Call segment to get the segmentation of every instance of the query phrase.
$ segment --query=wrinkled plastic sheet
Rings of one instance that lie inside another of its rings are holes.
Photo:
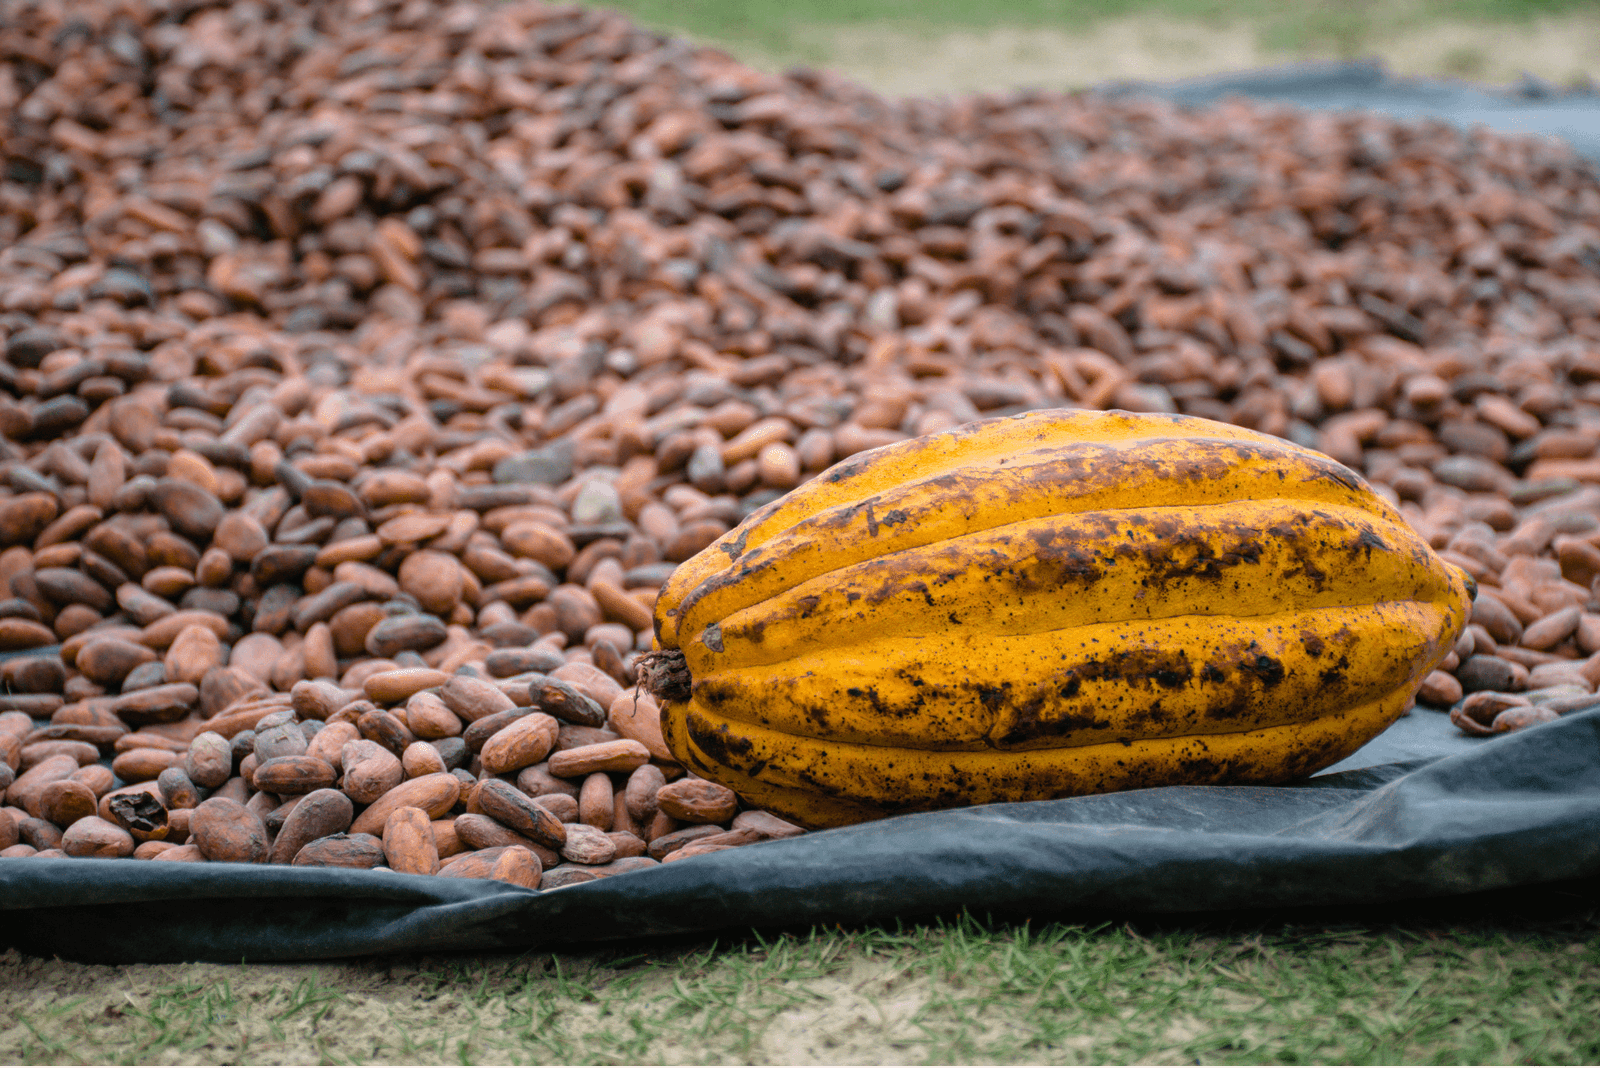
[[[1375,60],[1294,64],[1276,68],[1203,77],[1174,82],[1128,82],[1098,90],[1108,97],[1156,96],[1188,106],[1208,106],[1233,96],[1315,110],[1368,111],[1401,120],[1438,120],[1465,130],[1480,126],[1505,133],[1550,136],[1567,141],[1581,157],[1600,163],[1600,95],[1592,88],[1562,89],[1526,75],[1518,85],[1501,89],[1454,81],[1405,78],[1390,74]]]
[[[1126,915],[1376,904],[1600,877],[1600,711],[1600,705],[1518,733],[1483,739],[1464,739],[1441,714],[1418,710],[1335,769],[1301,783],[1278,787],[1173,787],[913,815],[733,849],[544,893],[494,882],[335,869],[74,859],[0,859],[0,927],[5,941],[29,953],[103,962],[304,960],[369,954],[523,949],[588,941],[624,931],[630,937],[953,914],[963,910],[1044,918],[1088,910]]]

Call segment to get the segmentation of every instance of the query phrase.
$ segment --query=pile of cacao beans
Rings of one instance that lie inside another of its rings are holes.
[[[888,102],[823,72],[758,73],[717,52],[642,31],[616,14],[514,0],[17,0],[0,17],[0,651],[0,854],[335,865],[493,878],[545,889],[801,832],[673,763],[650,698],[634,690],[657,590],[677,565],[759,507],[852,453],[976,419],[1060,406],[1184,412],[1252,427],[1325,451],[1364,475],[1481,588],[1469,630],[1419,697],[1470,734],[1510,731],[1592,703],[1600,667],[1600,179],[1561,144],[1366,116],[1298,113],[1236,102],[1192,112],[1162,102],[1034,93]]]

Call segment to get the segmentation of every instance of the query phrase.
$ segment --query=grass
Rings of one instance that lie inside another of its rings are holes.
[[[1444,21],[1523,24],[1535,19],[1593,12],[1593,0],[1007,0],[1000,4],[985,0],[604,0],[590,4],[621,10],[646,26],[815,62],[820,30],[889,27],[918,32],[1006,27],[1049,27],[1076,33],[1104,20],[1143,16],[1219,26],[1244,22],[1254,27],[1264,46],[1274,51],[1358,56],[1395,30]]]
[[[1244,918],[1104,924],[953,921],[785,932],[484,958],[452,957],[285,966],[82,966],[0,954],[0,1062],[49,1063],[319,1062],[514,1063],[1593,1063],[1600,1059],[1600,892],[1537,891],[1400,909],[1396,918]]]

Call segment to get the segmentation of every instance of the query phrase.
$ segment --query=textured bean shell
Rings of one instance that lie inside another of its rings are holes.
[[[268,859],[269,848],[267,832],[261,819],[252,811],[237,802],[214,796],[195,808],[190,818],[190,834],[208,860],[229,862],[262,863]]]

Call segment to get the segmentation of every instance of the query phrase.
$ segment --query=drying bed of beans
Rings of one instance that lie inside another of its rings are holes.
[[[722,54],[644,32],[612,14],[536,4],[366,0],[16,0],[0,16],[0,684],[0,857],[95,856],[379,867],[560,886],[801,831],[672,763],[651,700],[633,689],[657,590],[674,568],[758,507],[846,456],[914,434],[1044,406],[1176,411],[1245,425],[1323,450],[1361,472],[1481,588],[1468,632],[1419,695],[1444,729],[1494,734],[1587,706],[1600,679],[1600,182],[1561,145],[1382,119],[1028,93],[888,102],[821,72],[762,75]]]

